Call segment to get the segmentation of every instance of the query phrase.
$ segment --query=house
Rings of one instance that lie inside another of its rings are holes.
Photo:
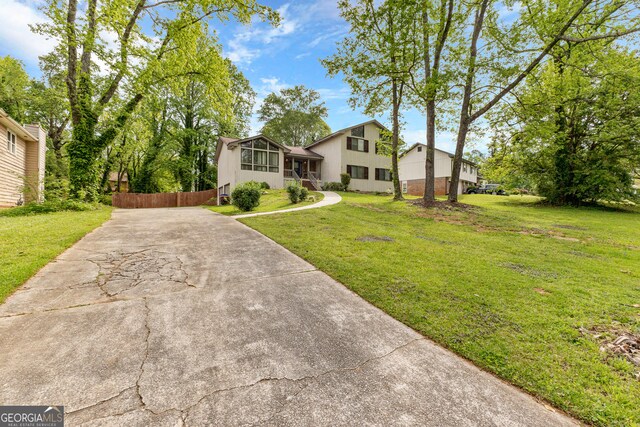
[[[378,153],[376,141],[380,140],[380,131],[387,129],[375,119],[348,128],[342,129],[316,141],[305,148],[324,157],[322,164],[322,181],[327,182],[340,182],[340,174],[345,173],[351,175],[350,189],[365,192],[384,192],[392,190],[391,165],[391,157]]]
[[[220,137],[214,158],[218,166],[218,195],[229,194],[237,184],[248,181],[267,182],[271,188],[283,188],[290,182],[298,182],[310,189],[320,189],[323,182],[340,182],[340,173],[348,173],[352,178],[350,188],[359,191],[386,191],[391,189],[390,158],[377,153],[376,143],[384,126],[374,120],[340,130],[318,140],[306,147],[291,147],[283,145],[263,135],[240,139]]]
[[[426,145],[420,143],[416,143],[399,156],[399,177],[401,184],[403,193],[418,196],[424,195],[426,152]],[[448,195],[454,155],[445,151],[436,148],[434,156],[435,180],[435,195]],[[477,185],[479,177],[477,165],[469,160],[463,159],[458,188],[458,194],[462,194],[468,187]]]
[[[108,179],[109,187],[111,192],[126,193],[129,191],[128,175],[126,171],[122,172],[109,172]]]
[[[20,201],[26,202],[43,200],[45,167],[46,141],[46,132],[38,125],[21,125],[8,115],[4,110],[0,109],[0,206],[5,207],[15,206]]]

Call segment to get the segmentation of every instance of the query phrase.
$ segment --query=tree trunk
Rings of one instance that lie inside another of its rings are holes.
[[[483,0],[475,17],[469,57],[469,65],[467,71],[462,104],[461,109],[459,127],[456,148],[451,174],[451,178],[449,190],[448,200],[453,203],[458,202],[458,190],[461,166],[463,157],[464,147],[471,122],[470,115],[470,102],[476,70],[477,44],[483,25],[485,13],[488,5],[488,0]]]
[[[435,201],[435,166],[434,162],[435,152],[435,118],[436,114],[435,107],[435,101],[431,100],[427,102],[426,123],[426,142],[427,140],[425,167],[425,177],[424,202],[431,203]]]
[[[398,92],[398,86],[397,81],[393,78],[392,85],[392,103],[393,101],[392,116],[392,175],[394,191],[394,200],[403,200],[403,197],[399,180],[398,163],[399,130],[399,110],[400,98]]]

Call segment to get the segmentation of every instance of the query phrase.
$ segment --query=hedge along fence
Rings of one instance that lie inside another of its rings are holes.
[[[205,190],[207,191],[193,192],[163,193],[148,194],[126,193],[114,193],[112,197],[112,204],[114,207],[130,209],[143,208],[156,208],[179,207],[197,206],[205,204],[212,205],[217,205],[217,189]]]

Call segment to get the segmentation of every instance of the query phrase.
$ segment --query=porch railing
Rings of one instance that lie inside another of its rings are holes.
[[[315,190],[319,190],[321,189],[317,179],[314,174],[315,173],[309,172],[308,174],[310,183],[311,183]]]

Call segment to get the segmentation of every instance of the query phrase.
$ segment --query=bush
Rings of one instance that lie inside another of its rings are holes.
[[[102,195],[100,196],[99,197],[99,202],[104,205],[111,206],[112,206],[112,195]]]
[[[32,202],[25,205],[0,211],[0,216],[7,217],[14,217],[57,212],[64,211],[86,211],[98,209],[101,205],[97,204],[88,203],[75,199],[71,199],[67,200],[58,200],[46,201],[42,203]]]
[[[350,175],[346,173],[342,173],[341,175],[340,173],[341,182],[343,189],[343,191],[348,191],[348,187],[350,183],[351,179]]]
[[[259,206],[261,194],[261,188],[259,183],[251,181],[236,186],[232,192],[231,196],[233,205],[242,211],[250,211]]]
[[[343,191],[343,184],[338,182],[327,182],[322,185],[322,189],[325,191]]]
[[[270,189],[270,185],[266,182],[261,182],[260,185],[261,189],[267,190]]]
[[[290,201],[295,204],[304,201],[308,198],[309,193],[308,189],[302,186],[295,183],[292,183],[287,186],[286,190],[288,194]]]

